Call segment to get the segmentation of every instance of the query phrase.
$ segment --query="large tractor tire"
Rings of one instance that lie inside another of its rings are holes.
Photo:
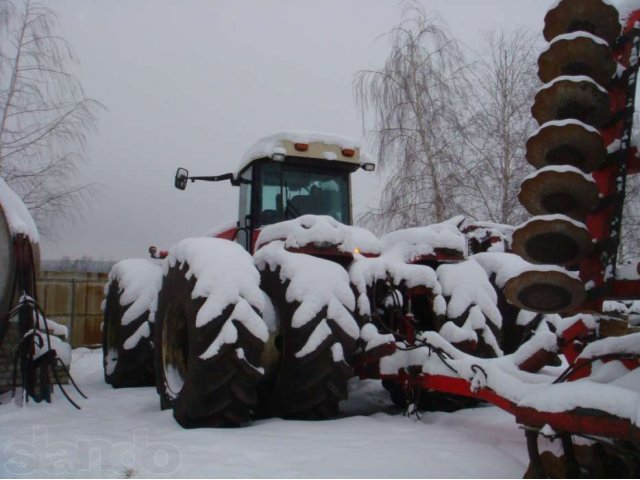
[[[353,370],[347,362],[356,349],[356,340],[343,329],[340,324],[329,315],[329,306],[325,306],[302,326],[296,326],[294,319],[305,307],[300,301],[287,301],[287,291],[291,280],[283,280],[280,274],[281,270],[279,266],[273,270],[269,268],[262,270],[261,287],[271,299],[280,321],[280,337],[275,341],[280,350],[280,361],[275,371],[271,373],[264,388],[268,414],[292,419],[319,420],[334,418],[339,415],[339,403],[347,398],[347,382],[353,375]],[[314,341],[315,336],[321,338],[318,342]],[[317,282],[322,282],[323,278],[318,278]]]
[[[151,386],[155,384],[153,360],[153,347],[151,343],[152,333],[152,324],[149,320],[149,310],[145,310],[142,314],[125,325],[122,320],[125,313],[132,305],[121,305],[121,297],[123,292],[117,280],[112,280],[109,286],[105,303],[102,332],[102,337],[104,376],[106,382],[116,388]],[[127,342],[138,332],[148,329],[146,337],[140,336],[134,346]]]
[[[159,297],[155,334],[155,352],[156,386],[161,399],[161,409],[172,408],[175,419],[183,428],[206,427],[231,427],[240,426],[249,422],[257,406],[257,387],[263,376],[263,370],[258,367],[265,340],[257,337],[241,322],[231,318],[234,311],[235,304],[226,305],[221,314],[202,325],[196,327],[196,317],[207,298],[192,295],[197,279],[193,274],[188,276],[189,266],[187,261],[173,265],[165,275]],[[209,357],[203,355],[219,337],[224,338],[215,354]],[[235,339],[228,333],[235,328]]]

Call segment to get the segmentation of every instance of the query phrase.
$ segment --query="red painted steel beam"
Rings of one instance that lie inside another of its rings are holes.
[[[518,423],[540,428],[548,424],[556,431],[606,437],[635,442],[640,442],[640,429],[627,419],[621,418],[602,411],[587,409],[578,409],[562,412],[545,412],[536,410],[532,408],[519,406],[488,388],[480,389],[474,392],[471,388],[470,382],[466,380],[442,375],[422,375],[413,378],[406,375],[400,375],[413,386],[419,386],[424,389],[464,396],[486,401],[514,415]],[[381,377],[397,380],[399,376],[385,375]]]
[[[518,407],[516,413],[516,421],[521,424],[537,427],[548,425],[556,431],[606,437],[635,442],[640,442],[640,429],[629,420],[614,416],[605,412],[594,410],[555,412],[542,412],[526,407]]]

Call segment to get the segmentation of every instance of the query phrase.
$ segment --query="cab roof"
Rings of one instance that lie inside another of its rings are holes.
[[[238,169],[234,174],[234,179],[255,160],[266,158],[271,158],[275,154],[283,154],[287,156],[292,156],[315,159],[321,162],[336,162],[352,164],[354,170],[361,165],[360,141],[356,138],[327,133],[304,131],[287,131],[274,134],[260,139],[249,148],[243,156]],[[306,151],[295,147],[297,143],[307,145]],[[353,150],[353,154],[349,156],[344,155],[344,150]]]

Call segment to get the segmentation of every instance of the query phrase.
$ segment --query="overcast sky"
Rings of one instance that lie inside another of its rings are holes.
[[[48,2],[59,15],[60,34],[73,44],[82,64],[75,70],[89,96],[100,101],[109,109],[99,115],[98,132],[89,141],[90,164],[83,169],[81,181],[102,184],[103,194],[85,208],[84,218],[71,225],[59,224],[56,241],[43,239],[42,252],[44,259],[90,256],[98,260],[145,256],[149,244],[167,248],[184,237],[199,235],[211,227],[237,217],[237,191],[227,183],[194,183],[184,193],[172,188],[175,167],[186,166],[192,174],[213,175],[235,170],[244,151],[258,138],[284,129],[303,129],[361,137],[364,131],[351,93],[355,71],[382,66],[390,45],[383,35],[401,19],[401,2],[390,0],[265,0],[261,1],[217,0],[52,0]],[[552,0],[422,0],[427,10],[439,12],[455,36],[466,45],[478,46],[484,34],[491,29],[526,27],[541,32],[544,15]],[[376,204],[380,183],[376,174],[357,173],[354,178],[354,209],[357,213]]]

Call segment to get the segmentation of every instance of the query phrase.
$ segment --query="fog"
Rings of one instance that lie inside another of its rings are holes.
[[[57,12],[60,24],[59,33],[73,45],[82,63],[72,69],[82,82],[86,95],[102,102],[108,109],[99,115],[97,133],[89,138],[88,149],[91,162],[82,169],[78,181],[99,184],[102,193],[83,207],[83,217],[76,222],[56,224],[55,238],[45,238],[41,244],[44,259],[91,257],[102,260],[145,256],[149,244],[167,247],[185,237],[197,235],[237,216],[237,191],[227,183],[191,183],[184,193],[173,188],[173,174],[179,165],[198,175],[215,175],[235,170],[244,151],[258,138],[281,130],[298,129],[337,133],[361,138],[365,133],[351,90],[356,71],[382,66],[390,45],[384,35],[400,21],[403,3],[386,0],[322,0],[206,1],[130,0],[126,1],[52,0],[48,4]],[[484,34],[491,29],[523,27],[542,32],[544,14],[552,0],[423,0],[426,10],[439,12],[455,36],[464,43],[472,60]],[[354,175],[354,212],[358,214],[377,204],[382,181],[379,175],[360,171]]]

